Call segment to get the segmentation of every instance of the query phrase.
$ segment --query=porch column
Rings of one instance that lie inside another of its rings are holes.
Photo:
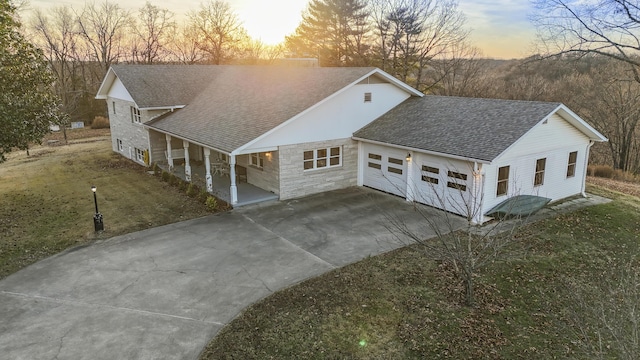
[[[212,179],[210,165],[210,149],[205,147],[204,150],[205,163],[206,173],[205,175],[206,179],[206,187],[208,192],[213,192]]]
[[[236,181],[236,173],[235,169],[236,161],[236,156],[234,155],[230,155],[230,196],[231,204],[233,205],[237,204],[238,200]]]
[[[174,166],[172,155],[171,138],[171,136],[167,134],[165,134],[166,144],[167,142],[167,148],[166,153],[169,169],[170,170],[172,170]]]
[[[183,140],[184,153],[185,165],[185,178],[187,182],[191,182],[191,169],[189,155],[189,142]]]
[[[474,167],[472,172],[473,178],[471,193],[471,197],[473,197],[469,200],[471,203],[471,212],[472,222],[476,224],[482,224],[484,216],[483,212],[483,208],[482,193],[484,190],[484,172],[481,164],[474,162]]]

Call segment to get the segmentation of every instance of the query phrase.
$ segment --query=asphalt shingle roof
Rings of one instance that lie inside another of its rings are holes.
[[[144,79],[144,85],[123,81],[140,107],[137,99],[144,103],[149,104],[168,99],[173,103],[183,99],[187,106],[146,123],[150,127],[225,151],[230,152],[251,141],[314,105],[374,70],[374,68],[318,68],[259,66],[190,66],[194,69],[185,70],[185,66],[147,66],[131,70],[137,79]],[[116,73],[119,77],[122,69],[116,68]],[[184,94],[171,94],[184,90]],[[194,84],[199,90],[190,89]]]
[[[141,108],[174,106],[188,104],[208,85],[217,72],[214,66],[194,65],[113,65],[112,69],[121,81],[136,103]]]
[[[436,96],[430,95],[420,98],[409,98],[392,110],[356,132],[354,136],[359,138],[473,159],[488,161],[492,161],[533,127],[559,107],[559,103]]]

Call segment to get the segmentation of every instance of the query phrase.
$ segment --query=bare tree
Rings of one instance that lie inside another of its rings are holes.
[[[134,61],[138,63],[151,64],[157,62],[163,58],[162,54],[169,40],[169,35],[175,32],[176,25],[173,19],[173,13],[166,9],[162,9],[154,5],[147,1],[144,6],[139,11],[139,15],[137,21],[133,24],[134,40],[131,49]]]
[[[640,75],[638,71],[640,64],[640,5],[637,0],[606,0],[584,1],[554,0],[536,0],[537,12],[533,19],[537,25],[541,50],[548,54],[597,54],[617,60],[630,65],[636,81],[640,82]]]
[[[209,62],[217,65],[222,64],[234,57],[238,50],[238,47],[248,36],[239,19],[226,2],[220,1],[210,1],[207,3],[203,3],[198,11],[193,11],[188,15],[191,26],[196,30],[196,43],[199,48],[207,54]]]
[[[79,69],[82,65],[78,58],[78,40],[75,15],[69,6],[55,7],[47,14],[40,10],[35,10],[31,19],[30,29],[34,35],[35,42],[42,51],[47,60],[56,80],[53,85],[54,90],[62,104],[61,113],[66,114],[76,113],[80,99],[83,95],[83,80],[79,76]],[[66,129],[69,117],[62,120],[64,138],[66,142]]]
[[[448,192],[438,190],[435,185],[448,180],[442,176],[438,177],[432,173],[423,172],[423,180],[429,184],[431,191],[412,190],[414,198],[414,209],[421,217],[426,225],[436,236],[425,239],[423,231],[408,226],[401,216],[387,215],[387,229],[400,240],[416,244],[426,259],[442,262],[450,265],[458,278],[463,282],[465,290],[465,305],[475,306],[475,280],[480,270],[498,260],[517,256],[523,252],[521,227],[528,219],[521,217],[513,217],[499,216],[486,226],[479,226],[478,222],[484,216],[481,212],[483,197],[483,176],[480,169],[470,169],[473,176],[470,186],[456,182],[452,185],[457,190]],[[423,204],[449,210],[435,213]],[[461,174],[460,170],[452,167],[446,174]]]
[[[574,278],[565,280],[566,286],[561,293],[565,293],[571,301],[566,302],[574,305],[567,309],[563,317],[569,321],[570,329],[576,332],[577,343],[588,358],[595,359],[623,359],[634,360],[640,358],[640,271],[637,265],[631,260],[623,269],[614,269],[604,272],[601,278],[583,280]]]
[[[167,51],[169,52],[169,60],[184,64],[196,64],[204,61],[206,55],[204,53],[200,48],[198,44],[198,33],[199,31],[195,25],[190,22],[186,23],[174,33],[170,35]]]
[[[119,5],[105,1],[99,4],[94,3],[86,3],[82,12],[77,15],[78,28],[79,34],[84,43],[86,60],[91,61],[96,61],[99,65],[99,71],[94,71],[94,79],[98,82],[100,82],[112,64],[119,61],[124,52],[124,42],[125,32],[128,28],[131,20],[129,12],[125,11]]]
[[[459,10],[457,0],[436,1],[432,0],[373,0],[371,4],[371,10],[374,27],[377,38],[376,51],[382,68],[404,81],[423,91],[432,87],[436,84],[432,82],[425,83],[425,71],[431,67],[433,61],[451,58],[463,47],[468,36],[468,31],[464,29],[465,17]]]

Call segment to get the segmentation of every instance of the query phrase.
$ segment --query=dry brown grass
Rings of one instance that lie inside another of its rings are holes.
[[[68,132],[79,136],[70,145],[33,147],[28,157],[23,150],[9,154],[7,162],[0,164],[0,238],[0,279],[36,261],[75,245],[130,232],[202,216],[209,214],[205,205],[148,173],[146,169],[112,152],[110,138],[106,136],[94,137],[98,130],[85,129]],[[98,188],[99,211],[104,215],[105,231],[100,234],[94,234],[92,217],[94,212],[93,196],[90,189],[93,184]]]

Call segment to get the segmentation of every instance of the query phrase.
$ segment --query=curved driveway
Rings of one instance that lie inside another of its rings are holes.
[[[291,201],[238,209],[231,212],[164,226],[113,238],[70,250],[34,264],[0,281],[0,358],[13,359],[196,359],[209,340],[245,307],[277,290],[333,269],[401,246],[401,242],[393,237],[384,226],[386,213],[406,219],[407,224],[426,234],[431,232],[409,204],[398,198],[362,188],[350,188]]]

